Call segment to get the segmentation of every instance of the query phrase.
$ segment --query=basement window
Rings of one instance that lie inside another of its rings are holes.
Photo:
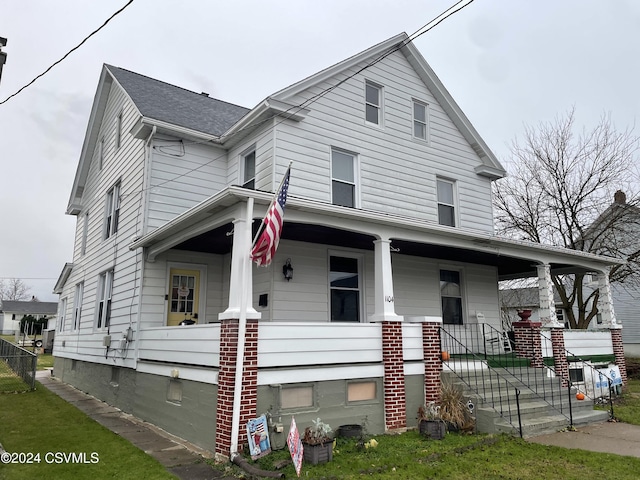
[[[295,387],[288,387],[280,389],[280,405],[282,409],[289,409],[309,407],[314,407],[314,390],[312,385],[307,386]]]
[[[349,382],[347,385],[347,403],[362,402],[369,402],[377,399],[377,386],[375,381],[369,381],[365,382]]]

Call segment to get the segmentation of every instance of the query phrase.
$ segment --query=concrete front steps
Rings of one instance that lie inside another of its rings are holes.
[[[560,380],[549,375],[547,369],[519,368],[514,372],[504,369],[490,369],[477,364],[473,369],[453,372],[444,370],[442,377],[462,386],[465,398],[469,398],[475,405],[475,411],[477,430],[484,433],[497,433],[502,432],[520,436],[520,424],[522,428],[522,434],[524,438],[558,431],[569,426],[573,417],[573,426],[578,426],[605,421],[610,417],[607,411],[594,410],[592,401],[588,399],[580,401],[575,398],[575,388],[569,393],[568,387],[562,387]],[[520,391],[519,406],[516,397],[516,388]],[[571,400],[571,415],[568,407]]]

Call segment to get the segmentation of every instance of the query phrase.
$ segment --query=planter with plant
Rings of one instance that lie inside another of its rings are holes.
[[[332,460],[333,446],[332,430],[329,424],[323,422],[320,418],[312,421],[312,425],[305,428],[302,440],[303,446],[303,455],[304,461],[313,464],[324,463]]]
[[[475,425],[475,421],[468,405],[464,398],[462,387],[448,380],[442,382],[440,395],[439,416],[446,424],[449,431],[472,431]]]
[[[420,406],[418,410],[418,420],[419,432],[423,435],[431,439],[440,440],[444,438],[446,431],[446,427],[445,423],[440,416],[440,406],[436,405],[435,402],[429,402],[424,406]]]

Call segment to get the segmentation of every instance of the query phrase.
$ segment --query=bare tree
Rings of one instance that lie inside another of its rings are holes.
[[[638,175],[636,155],[639,147],[639,140],[630,129],[617,131],[608,116],[603,116],[596,127],[576,135],[574,126],[575,114],[573,108],[565,115],[557,118],[554,122],[542,123],[536,127],[525,127],[522,143],[514,140],[511,149],[511,162],[507,165],[510,175],[494,184],[494,203],[497,233],[515,238],[624,259],[629,263],[611,268],[609,275],[611,283],[623,283],[626,287],[637,289],[640,285],[640,211],[638,207]],[[589,277],[582,274],[552,276],[571,328],[586,328],[597,313],[598,290],[584,286]]]
[[[18,301],[29,299],[30,295],[31,287],[27,286],[21,279],[16,278],[12,278],[7,280],[0,279],[0,300]]]

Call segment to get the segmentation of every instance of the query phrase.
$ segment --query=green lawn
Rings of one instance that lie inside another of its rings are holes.
[[[0,394],[0,442],[6,451],[31,454],[35,464],[0,464],[0,480],[23,480],[36,478],[61,480],[90,479],[94,480],[109,479],[176,479],[163,466],[127,441],[89,418],[79,410],[37,383],[36,391],[17,394]],[[65,463],[64,457],[71,454],[88,463]]]

